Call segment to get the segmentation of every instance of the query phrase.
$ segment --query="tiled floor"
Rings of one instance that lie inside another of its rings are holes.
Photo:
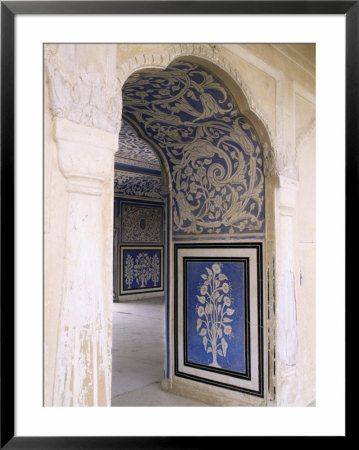
[[[207,406],[206,404],[165,392],[159,388],[163,373],[165,352],[164,297],[144,300],[137,300],[113,304],[113,358],[112,381],[112,406]]]

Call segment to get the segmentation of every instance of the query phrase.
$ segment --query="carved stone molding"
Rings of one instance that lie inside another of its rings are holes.
[[[101,195],[102,191],[102,185],[108,178],[112,174],[114,154],[117,149],[117,135],[101,130],[76,124],[65,119],[58,118],[55,122],[55,138],[57,142],[59,167],[64,176],[68,181],[67,188],[68,192],[77,192],[92,195]]]
[[[65,118],[76,123],[105,130],[111,132],[118,133],[121,127],[122,101],[121,85],[115,77],[111,81],[104,75],[100,74],[92,68],[77,68],[75,57],[69,52],[70,56],[65,57],[59,53],[59,45],[73,46],[75,48],[76,44],[46,44],[44,60],[48,78],[50,101],[50,109],[55,117]]]
[[[118,77],[122,86],[130,75],[139,70],[156,68],[164,70],[171,62],[180,57],[195,57],[202,58],[216,65],[227,73],[239,87],[242,91],[247,101],[250,112],[258,118],[264,127],[269,139],[269,142],[263,142],[264,170],[266,176],[271,176],[280,173],[278,169],[285,165],[281,163],[282,155],[278,152],[275,134],[264,113],[256,101],[250,90],[241,77],[240,74],[227,57],[222,54],[217,46],[213,44],[176,44],[167,46],[164,50],[163,46],[158,52],[152,52],[134,55],[125,60],[118,62]]]

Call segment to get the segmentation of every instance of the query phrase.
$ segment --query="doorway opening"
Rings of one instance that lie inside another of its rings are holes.
[[[142,213],[146,209],[139,198],[131,200],[126,190],[126,197],[120,200],[115,193],[115,223],[117,242],[114,252],[115,262],[116,295],[119,301],[128,299],[128,295],[147,295],[154,299],[162,289],[165,294],[165,317],[164,321],[165,359],[162,376],[173,393],[193,398],[204,403],[215,404],[224,396],[230,405],[249,395],[256,395],[258,404],[263,404],[265,368],[264,344],[266,336],[263,311],[264,285],[263,255],[265,239],[265,189],[261,143],[253,124],[240,110],[233,96],[214,75],[192,60],[176,60],[162,71],[136,72],[129,77],[123,88],[123,122],[121,134],[127,129],[142,143],[133,145],[126,136],[122,142],[128,145],[128,159],[118,154],[117,169],[131,171],[130,162],[140,168],[138,149],[147,145],[155,151],[162,177],[161,189],[157,201],[149,197],[151,211],[160,209],[163,201],[163,213],[161,226],[154,219],[146,220]],[[163,261],[160,266],[161,277],[151,278],[153,259]],[[139,241],[139,236],[143,235],[149,223],[147,242]],[[139,274],[141,265],[145,266],[147,275],[141,278]],[[146,166],[147,176],[156,176],[151,168]],[[163,230],[156,240],[153,235],[154,230]],[[142,183],[141,195],[145,195],[147,183]],[[255,327],[250,325],[250,317],[256,317]],[[130,310],[119,310],[119,314],[131,314]],[[143,258],[144,249],[147,255],[146,263]],[[145,155],[146,165],[151,158]]]

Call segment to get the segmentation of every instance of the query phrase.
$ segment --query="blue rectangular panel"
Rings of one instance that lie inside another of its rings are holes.
[[[157,290],[162,287],[162,249],[153,249],[147,248],[135,249],[131,248],[122,250],[122,292],[129,291],[147,291],[153,289]]]
[[[248,375],[248,359],[247,352],[248,348],[247,325],[249,312],[246,303],[248,299],[248,285],[246,279],[246,272],[248,271],[247,258],[213,258],[209,259],[201,258],[184,258],[184,265],[185,283],[184,290],[185,300],[184,304],[185,330],[185,363],[205,366],[218,370],[229,371]]]

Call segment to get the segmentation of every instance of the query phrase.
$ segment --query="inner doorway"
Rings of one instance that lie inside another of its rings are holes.
[[[114,257],[113,316],[112,381],[112,406],[203,406],[204,404],[168,393],[162,390],[160,384],[165,375],[166,341],[165,301],[166,297],[167,211],[167,194],[160,162],[150,145],[139,137],[129,123],[123,120],[119,140],[119,149],[115,156],[114,197]]]
[[[139,137],[129,123],[123,120],[119,137],[119,149],[115,156],[114,195],[114,239],[113,334],[112,406],[120,406],[136,404],[143,407],[144,396],[143,389],[149,387],[151,394],[146,389],[147,401],[156,396],[153,390],[160,391],[159,384],[163,375],[163,367],[165,356],[164,320],[165,312],[164,260],[166,239],[164,226],[166,211],[166,201],[162,194],[162,176],[160,162],[151,147]]]
[[[162,273],[165,278],[170,272],[172,282],[165,280],[164,285],[171,288],[166,297],[166,359],[165,374],[171,391],[215,404],[222,401],[225,393],[229,404],[242,400],[244,396],[253,395],[259,398],[258,404],[263,402],[264,392],[263,307],[262,260],[265,226],[264,176],[260,142],[252,124],[240,111],[230,93],[214,76],[195,63],[177,60],[162,72],[145,74],[137,72],[130,77],[123,89],[123,117],[145,142],[150,141],[158,151],[169,177],[166,216],[167,239],[166,254],[161,260],[166,262],[167,271]],[[136,249],[120,246],[120,296],[133,289],[138,293],[149,288],[139,276],[131,276],[131,267],[135,272],[142,263],[137,263]],[[123,217],[130,209],[121,206],[118,238],[128,244]],[[137,243],[134,231],[142,227],[140,217],[131,212],[132,224],[129,235]],[[146,247],[151,253],[145,265],[147,269],[151,266],[154,248]],[[157,276],[150,290],[161,291]],[[257,317],[256,325],[251,327],[250,317]],[[157,227],[151,222],[151,232]],[[116,210],[115,221],[119,215]]]

